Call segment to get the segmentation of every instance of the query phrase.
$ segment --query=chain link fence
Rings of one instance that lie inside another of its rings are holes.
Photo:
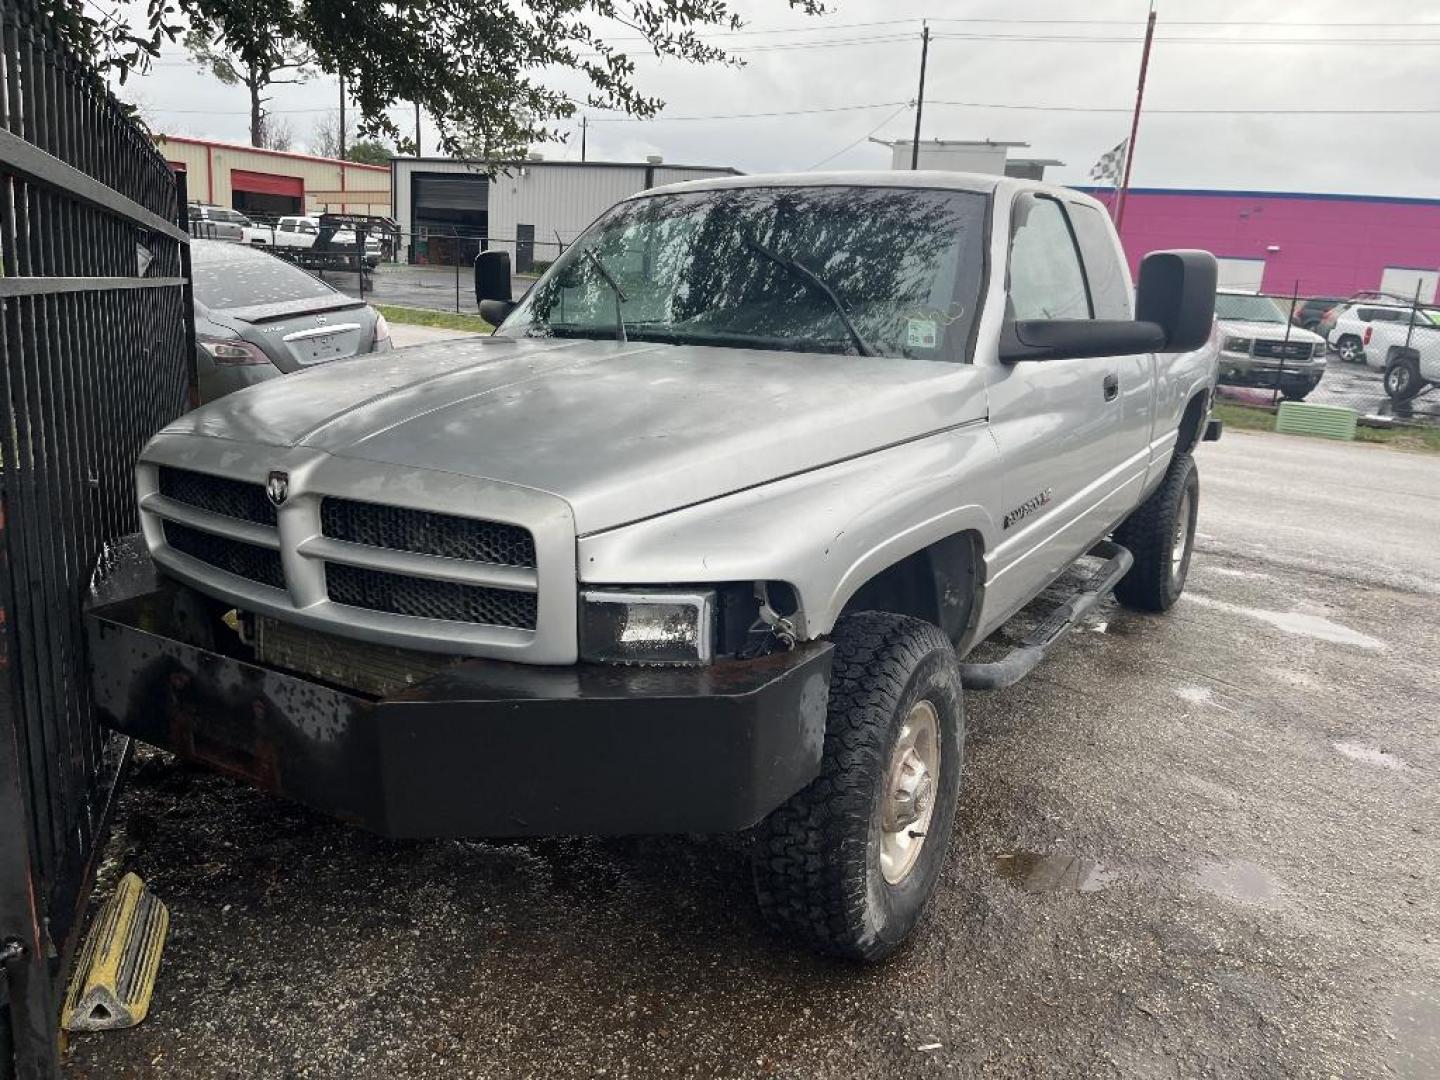
[[[1440,312],[1415,298],[1370,291],[1345,298],[1283,294],[1223,292],[1216,300],[1221,342],[1220,398],[1240,404],[1273,409],[1286,399],[1355,409],[1362,421],[1384,426],[1408,424],[1440,427],[1440,391],[1424,377],[1440,368]]]

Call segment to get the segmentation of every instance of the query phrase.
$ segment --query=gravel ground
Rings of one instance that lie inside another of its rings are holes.
[[[129,782],[105,876],[135,867],[172,909],[171,934],[150,1019],[129,1032],[72,1037],[67,1055],[71,1077],[249,1078],[1054,1076],[1425,1077],[1440,1075],[1440,925],[1436,715],[1440,637],[1429,575],[1390,553],[1435,542],[1440,485],[1433,457],[1235,433],[1201,451],[1203,536],[1186,597],[1167,618],[1102,610],[1019,688],[969,696],[968,760],[957,835],[938,897],[912,948],[872,970],[811,958],[765,929],[750,896],[744,838],[651,838],[506,844],[384,841],[147,752]],[[1410,515],[1367,526],[1366,510],[1407,477]],[[1325,514],[1311,510],[1303,478],[1330,467]],[[1274,519],[1295,535],[1281,545],[1256,545]],[[1349,551],[1349,561],[1327,558],[1326,543]]]

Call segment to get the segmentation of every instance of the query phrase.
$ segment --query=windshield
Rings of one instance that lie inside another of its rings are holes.
[[[1214,313],[1218,319],[1262,323],[1284,324],[1287,320],[1281,307],[1271,298],[1257,295],[1217,293]]]
[[[619,204],[582,236],[532,289],[499,331],[510,336],[616,337],[616,293],[596,266],[596,260],[614,279],[625,299],[618,305],[628,339],[780,350],[857,353],[864,347],[881,356],[963,360],[980,289],[986,196],[977,193],[907,188],[821,186],[740,188],[647,197]]]
[[[267,253],[246,246],[215,241],[191,243],[193,293],[197,302],[208,308],[221,310],[270,304],[291,300],[337,295],[335,289],[295,266]]]

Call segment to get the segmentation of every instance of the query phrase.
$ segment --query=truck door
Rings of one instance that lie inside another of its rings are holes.
[[[1182,406],[1178,399],[1185,388],[1172,377],[1167,357],[1146,353],[1106,358],[1116,379],[1120,414],[1115,462],[1121,471],[1113,485],[1108,506],[1110,518],[1106,531],[1137,502],[1152,454],[1155,419],[1163,403],[1168,409],[1164,415],[1176,415]],[[1133,288],[1121,243],[1105,212],[1092,204],[1072,201],[1066,205],[1081,255],[1095,319],[1134,319]],[[1171,400],[1160,402],[1162,392]]]
[[[1143,478],[1153,357],[1145,356],[1043,360],[991,365],[988,375],[991,425],[1002,459],[1005,490],[1000,542],[989,556],[986,621],[992,628],[1052,580],[1111,528],[1128,505],[1123,490],[1137,465],[1125,462],[1137,447],[1142,451],[1138,474]],[[1007,319],[1096,319],[1095,286],[1101,285],[1101,310],[1114,317],[1131,317],[1127,271],[1097,259],[1094,284],[1089,280],[1070,207],[1054,196],[1033,191],[1018,195],[1012,208],[1010,249],[1006,275]],[[1099,226],[1113,238],[1113,231],[1102,215]],[[1122,282],[1124,297],[1114,294]],[[1113,314],[1123,304],[1124,316]]]

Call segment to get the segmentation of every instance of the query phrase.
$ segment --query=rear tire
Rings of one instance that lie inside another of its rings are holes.
[[[1183,592],[1192,553],[1199,497],[1198,471],[1191,455],[1185,452],[1173,458],[1162,483],[1115,531],[1114,540],[1133,554],[1135,564],[1115,588],[1115,596],[1124,606],[1136,610],[1157,613],[1167,611]]]
[[[1343,335],[1336,343],[1336,351],[1341,360],[1350,363],[1364,363],[1366,359],[1363,344],[1360,338],[1354,335]]]
[[[754,878],[760,909],[771,924],[818,952],[871,963],[898,949],[917,925],[939,878],[954,819],[963,759],[964,721],[959,673],[953,646],[939,628],[911,617],[864,611],[841,619],[832,635],[835,647],[824,747],[819,777],[778,808],[759,826],[754,856]]]
[[[1424,386],[1424,381],[1420,374],[1418,363],[1414,357],[1402,357],[1391,361],[1384,374],[1384,385],[1388,396],[1395,402],[1405,402],[1414,398]]]

